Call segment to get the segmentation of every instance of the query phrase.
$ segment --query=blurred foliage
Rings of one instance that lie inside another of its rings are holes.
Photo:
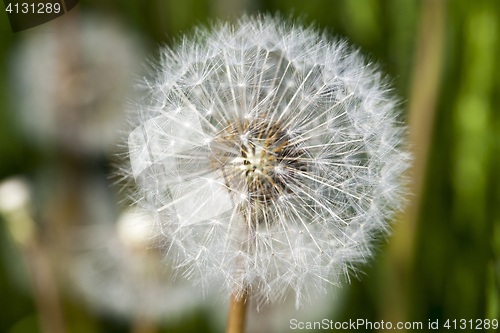
[[[446,28],[442,74],[421,208],[419,215],[409,286],[407,320],[427,322],[431,320],[500,318],[500,61],[500,1],[492,0],[447,0]],[[236,0],[154,0],[150,1],[132,0],[81,0],[77,9],[117,17],[127,26],[135,30],[142,36],[152,58],[156,53],[158,43],[170,43],[197,24],[209,22],[214,19],[235,17],[241,11],[278,13],[286,17],[295,17],[346,38],[359,47],[391,77],[397,94],[402,97],[404,108],[409,98],[412,69],[419,52],[415,49],[422,0]],[[33,177],[44,164],[51,163],[52,154],[29,145],[19,133],[11,112],[16,101],[12,100],[8,74],[11,50],[26,32],[10,33],[6,14],[2,11],[0,23],[0,180],[13,174],[26,174]],[[8,262],[19,261],[14,266],[23,266],[22,256],[0,223],[0,333],[38,332],[38,314],[30,291],[12,280],[6,267]],[[340,318],[330,318],[335,320],[364,319],[375,322],[383,319],[381,306],[385,291],[381,286],[391,273],[384,270],[386,266],[377,264],[387,259],[382,246],[376,259],[365,270],[365,274],[352,281],[348,299]],[[130,323],[91,313],[82,306],[64,298],[63,305],[69,332],[129,332]],[[166,326],[164,332],[209,332],[208,314],[201,310],[182,322]]]

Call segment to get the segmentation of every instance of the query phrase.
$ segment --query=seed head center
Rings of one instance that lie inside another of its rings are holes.
[[[295,141],[291,134],[282,129],[282,124],[277,123],[271,124],[259,119],[253,119],[241,124],[236,123],[222,131],[210,143],[212,167],[215,170],[222,170],[222,175],[228,190],[236,195],[244,194],[250,204],[261,209],[271,206],[271,202],[291,192],[294,186],[301,186],[298,182],[300,174],[307,172],[307,163],[302,159],[305,157],[304,152]]]
[[[247,176],[251,178],[257,178],[266,174],[268,169],[274,167],[272,155],[267,152],[263,145],[256,144],[244,144],[242,150],[241,155],[233,159],[232,162],[233,165],[240,170]]]

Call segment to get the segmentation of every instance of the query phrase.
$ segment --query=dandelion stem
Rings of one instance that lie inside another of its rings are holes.
[[[245,330],[246,313],[247,303],[247,291],[245,290],[237,294],[233,293],[230,298],[230,303],[229,308],[227,325],[226,329],[226,333],[243,333]]]
[[[132,323],[131,331],[129,332],[134,333],[154,333],[158,331],[158,324],[155,320],[145,317],[147,316],[142,315],[138,315],[134,320]]]

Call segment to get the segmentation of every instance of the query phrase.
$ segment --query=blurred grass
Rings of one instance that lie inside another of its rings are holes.
[[[425,322],[429,320],[500,318],[500,61],[500,2],[495,0],[467,1],[469,0],[446,1],[447,16],[441,79],[434,123],[421,203],[414,236],[415,242],[409,286],[406,302],[409,306],[404,316],[408,320]],[[349,39],[392,77],[396,92],[404,101],[403,108],[408,105],[416,47],[418,26],[422,2],[415,0],[320,0],[312,1],[292,0],[242,1],[239,8],[246,6],[248,12],[281,12],[283,16],[298,17]],[[193,25],[218,17],[226,18],[237,10],[223,12],[224,6],[208,0],[103,1],[82,0],[79,9],[118,16],[126,25],[138,31],[148,39],[149,53],[155,55],[157,43],[170,43],[183,32],[189,31]],[[8,76],[10,51],[23,35],[10,33],[5,12],[1,12],[0,25],[0,179],[15,174],[34,175],[45,157],[45,153],[30,146],[19,134],[12,116],[13,105]],[[9,278],[6,269],[6,260],[19,257],[2,224],[0,228],[0,314],[0,332],[37,332],[38,319],[31,294],[20,291]],[[380,321],[383,317],[384,290],[393,272],[387,271],[387,250],[383,247],[359,279],[353,279],[348,301],[340,320],[357,319]],[[80,305],[65,299],[65,314],[70,332],[129,332],[129,323],[91,314]],[[209,332],[207,314],[202,312],[191,315],[187,321],[164,329],[169,332]]]

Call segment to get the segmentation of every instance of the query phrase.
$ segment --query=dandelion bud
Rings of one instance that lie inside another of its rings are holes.
[[[272,302],[281,298],[290,290],[296,294],[297,305],[315,289],[322,292],[327,284],[337,285],[341,277],[356,268],[370,257],[373,237],[387,230],[387,222],[401,201],[401,175],[407,169],[409,156],[402,148],[404,129],[398,121],[397,104],[380,73],[355,50],[342,41],[331,41],[313,28],[287,23],[276,17],[242,18],[236,25],[220,24],[209,30],[199,29],[192,38],[183,39],[179,45],[163,49],[155,72],[143,85],[143,99],[138,105],[133,127],[127,138],[130,166],[127,174],[137,183],[134,199],[154,215],[159,233],[165,238],[169,255],[184,274],[206,283],[214,278],[224,282],[228,290],[236,294],[245,287],[251,297],[263,302]]]

